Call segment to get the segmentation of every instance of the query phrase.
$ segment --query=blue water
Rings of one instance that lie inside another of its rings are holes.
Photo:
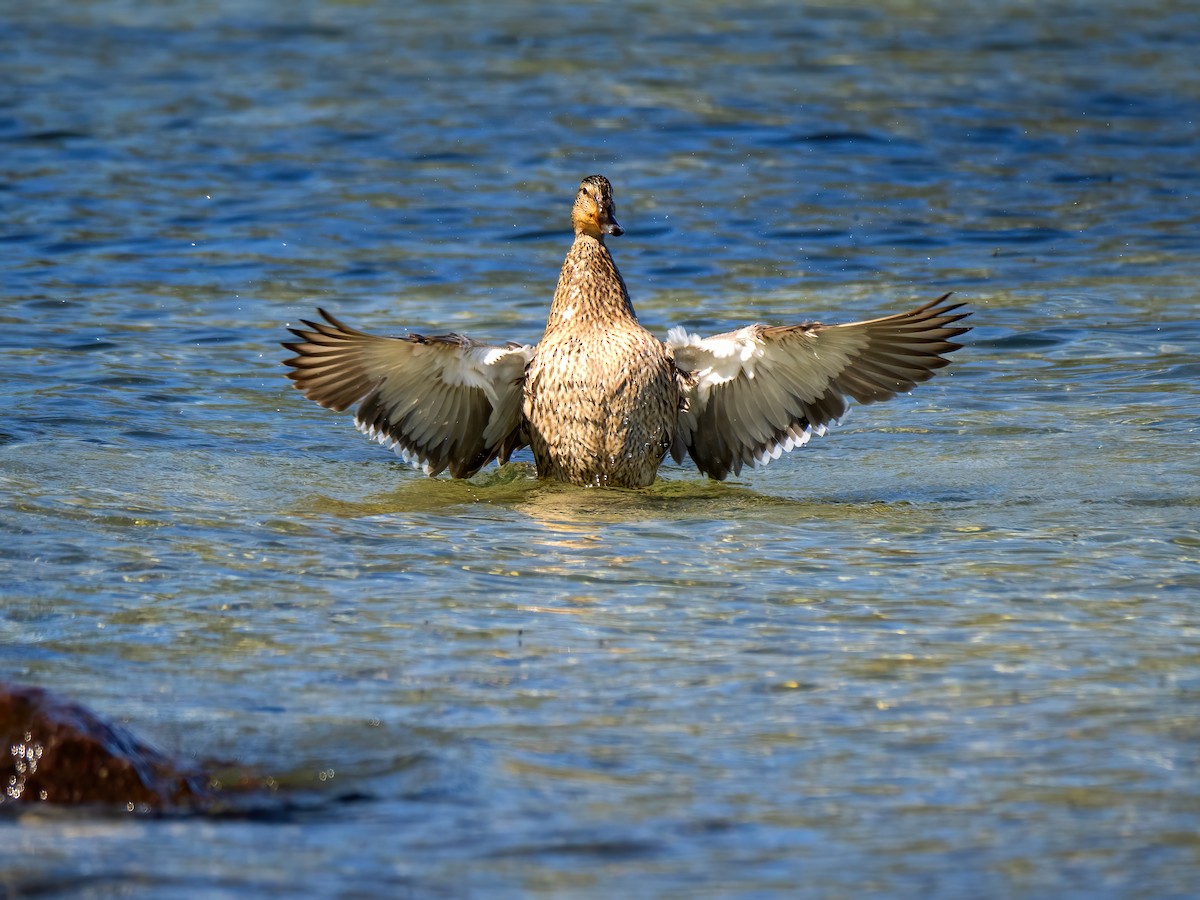
[[[274,777],[279,792],[227,817],[151,818],[87,811],[0,808],[0,886],[9,896],[637,896],[1188,897],[1200,879],[1200,388],[1200,81],[1195,4],[853,3],[302,3],[50,1],[0,6],[0,585],[0,680],[38,684],[83,702],[182,760],[234,760]],[[288,387],[277,341],[319,305],[380,333],[457,330],[482,339],[537,341],[569,237],[568,204],[581,176],[612,178],[625,236],[610,241],[644,325],[714,333],[749,322],[848,321],[898,311],[952,289],[975,310],[966,349],[913,395],[862,409],[806,449],[720,486],[674,465],[646,492],[599,492],[537,483],[528,453],[465,484],[424,478]]]

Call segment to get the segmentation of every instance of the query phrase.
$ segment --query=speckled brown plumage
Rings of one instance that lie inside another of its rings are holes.
[[[609,182],[599,175],[584,180],[573,211],[576,238],[563,264],[544,333],[528,370],[523,411],[539,475],[580,484],[639,487],[651,484],[673,439],[680,397],[673,361],[664,344],[639,325],[624,283],[603,240],[605,234],[621,234],[614,213]]]
[[[305,322],[284,345],[297,355],[285,361],[296,387],[320,405],[341,411],[357,403],[357,427],[432,475],[447,469],[462,478],[528,444],[532,448],[539,476],[584,485],[639,488],[651,484],[668,449],[679,462],[689,455],[701,471],[718,480],[740,472],[744,465],[763,465],[802,445],[845,413],[848,396],[862,403],[880,402],[912,388],[948,362],[944,356],[962,346],[951,339],[970,329],[957,324],[966,314],[945,295],[909,312],[845,325],[748,326],[708,338],[673,328],[663,343],[640,326],[604,237],[623,233],[615,218],[611,184],[603,176],[590,176],[581,182],[572,211],[575,238],[564,262],[542,339],[536,346],[483,344],[457,334],[387,338],[358,331],[321,310],[325,322]]]

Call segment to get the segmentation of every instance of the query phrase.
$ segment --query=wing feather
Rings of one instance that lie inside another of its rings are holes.
[[[381,337],[352,328],[323,310],[318,310],[324,321],[303,320],[304,327],[290,328],[297,340],[282,344],[296,355],[284,361],[294,385],[318,405],[341,412],[357,404],[355,420],[359,429],[432,475],[449,468],[453,477],[468,477],[497,456],[503,445],[510,452],[520,446],[519,430],[525,369],[534,352],[531,346],[512,344],[497,346],[478,343],[457,333],[430,337],[414,334],[401,338]]]
[[[673,328],[666,341],[675,357],[684,399],[672,452],[678,462],[686,452],[705,473],[718,480],[740,472],[743,464],[762,465],[801,445],[846,414],[848,397],[860,403],[881,402],[913,388],[949,362],[943,356],[963,346],[952,340],[970,329],[957,323],[970,313],[960,311],[963,303],[948,303],[949,293],[908,312],[845,325],[751,326],[705,339]]]

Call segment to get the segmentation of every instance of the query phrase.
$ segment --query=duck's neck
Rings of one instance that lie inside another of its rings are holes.
[[[609,251],[600,239],[579,232],[565,259],[548,317],[547,331],[557,327],[577,327],[591,325],[610,325],[614,320],[627,319],[637,321],[626,287]]]

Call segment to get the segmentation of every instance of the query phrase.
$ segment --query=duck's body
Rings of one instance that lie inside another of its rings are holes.
[[[673,359],[664,344],[639,325],[624,283],[603,240],[604,230],[591,211],[604,206],[587,192],[590,186],[603,198],[607,182],[583,186],[575,211],[576,237],[562,268],[544,334],[534,350],[526,377],[523,407],[527,436],[540,476],[574,483],[639,487],[651,484],[674,436],[680,395]]]
[[[638,487],[650,485],[673,439],[680,398],[673,363],[662,344],[642,329],[607,332],[595,325],[567,333],[547,334],[539,344],[528,371],[523,407],[528,439],[540,476],[583,485]]]
[[[284,344],[298,355],[286,361],[297,387],[318,404],[341,411],[358,402],[358,428],[433,474],[448,468],[454,477],[468,477],[494,458],[506,461],[515,448],[531,446],[539,476],[583,485],[641,487],[651,484],[668,449],[678,461],[689,454],[703,472],[719,480],[749,464],[763,464],[802,444],[844,413],[847,394],[864,403],[887,399],[927,378],[947,361],[940,356],[961,346],[948,340],[969,329],[950,326],[965,315],[941,298],[908,313],[850,325],[751,326],[706,340],[674,328],[664,344],[640,325],[604,237],[623,233],[615,219],[610,183],[600,175],[582,181],[572,213],[575,240],[564,262],[543,336],[536,346],[483,346],[461,336],[383,338],[353,330],[321,310],[328,323],[304,322],[311,330],[292,329],[300,341]]]

